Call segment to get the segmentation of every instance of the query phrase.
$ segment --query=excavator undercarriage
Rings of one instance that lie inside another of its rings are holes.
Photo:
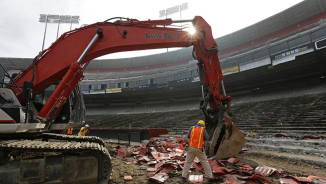
[[[40,140],[4,140],[0,141],[0,183],[108,183],[112,171],[110,155],[102,139],[94,136],[81,137],[69,135],[48,134],[44,134]]]

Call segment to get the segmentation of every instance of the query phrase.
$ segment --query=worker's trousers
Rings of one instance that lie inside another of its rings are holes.
[[[182,177],[188,178],[189,174],[189,171],[192,164],[195,158],[197,157],[199,160],[204,169],[205,173],[209,179],[213,177],[212,171],[207,159],[205,152],[202,151],[202,149],[200,149],[189,146],[187,153],[187,154],[186,158],[185,163],[182,174]]]

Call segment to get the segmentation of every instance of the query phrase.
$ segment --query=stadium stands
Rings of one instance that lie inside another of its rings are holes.
[[[234,98],[232,105],[232,111],[240,117],[236,117],[239,123],[247,123],[245,122],[254,120],[255,113],[266,113],[264,117],[271,116],[281,109],[283,108],[285,115],[280,114],[280,117],[289,118],[285,121],[296,121],[294,117],[301,116],[302,112],[312,113],[316,110],[325,111],[322,106],[326,98],[325,97],[326,84],[323,83],[319,85],[304,86],[288,89],[279,90],[270,92],[259,93],[253,96],[249,95],[243,95]],[[197,117],[202,117],[202,114],[198,107],[199,103],[198,99],[187,100],[187,101],[168,103],[163,104],[161,103],[142,105],[131,105],[102,107],[87,107],[87,119],[92,122],[97,122],[99,126],[105,126],[105,124],[110,122],[105,120],[107,116],[115,116],[119,117],[132,115],[132,116],[136,115],[140,117],[144,115],[146,117],[150,114],[162,115],[170,118],[172,117],[170,113],[176,113],[177,116],[183,117],[184,113],[189,114],[192,118],[191,114],[195,113]],[[123,127],[131,122],[127,122],[126,124],[122,123],[117,124],[119,127]],[[150,122],[147,122],[146,127],[154,128]],[[91,119],[94,118],[104,118],[104,122],[98,119]],[[269,123],[277,117],[274,117],[269,121],[265,121]],[[182,119],[178,117],[174,117],[175,120]],[[161,126],[164,126],[166,122],[162,122]],[[152,119],[153,123],[157,121],[156,119]],[[263,115],[258,116],[263,118]],[[141,120],[143,118],[136,118]],[[106,119],[110,121],[110,118]],[[138,123],[134,123],[135,126]],[[256,112],[255,109],[259,110]]]
[[[326,84],[322,83],[318,85],[310,85],[293,88],[285,88],[282,90],[270,91],[257,94],[253,96],[244,95],[237,97],[233,100],[232,112],[234,113],[237,127],[247,136],[247,141],[246,146],[256,149],[264,149],[283,152],[292,152],[300,154],[321,155],[325,155],[326,150],[322,148],[326,145],[326,137],[326,111],[325,107],[326,103]],[[204,119],[203,113],[198,108],[198,101],[192,100],[185,102],[168,103],[164,105],[160,104],[154,104],[134,106],[115,106],[101,109],[88,107],[87,112],[86,121],[90,123],[92,127],[101,128],[105,127],[116,128],[123,128],[127,127],[138,128],[166,128],[182,136],[198,119]]]
[[[274,65],[278,64],[278,58],[285,53],[295,50],[295,54],[293,56],[301,55],[313,51],[314,47],[312,44],[319,39],[323,39],[326,35],[326,25],[324,20],[320,20],[318,21],[281,36],[275,38],[271,38],[266,42],[253,45],[253,46],[225,54],[220,55],[221,65],[224,75],[228,75],[236,72],[240,72],[266,65]],[[145,70],[129,72],[122,72],[118,74],[115,71],[104,75],[98,73],[88,74],[87,81],[85,80],[82,84],[91,84],[92,82],[99,83],[88,77],[93,76],[97,76],[97,81],[108,82],[116,82],[137,81],[140,77],[146,79],[154,79],[165,76],[167,78],[171,76],[171,72],[179,73],[186,72],[192,72],[196,74],[196,65],[190,60],[189,62],[175,66],[169,66],[152,70]],[[124,76],[123,80],[120,79],[113,81],[111,77],[115,75],[114,79],[117,79],[117,75]],[[165,57],[163,53],[159,56],[163,56],[167,61],[171,56]],[[306,46],[305,50],[299,50]],[[161,82],[170,81],[166,79]],[[179,80],[179,78],[173,80]],[[178,53],[170,52],[176,54]],[[149,82],[148,84],[153,84]]]
[[[311,1],[304,1],[286,10],[253,25],[247,27],[243,29],[216,39],[219,46],[221,63],[225,75],[241,72],[246,70],[268,65],[273,65],[273,57],[277,54],[282,54],[287,51],[291,51],[307,43],[310,50],[312,43],[326,36],[326,31],[324,19],[326,17],[325,8],[326,3],[315,0]],[[182,79],[182,78],[171,76],[180,73],[186,73],[188,72],[196,74],[196,66],[194,61],[191,56],[192,47],[179,50],[167,53],[153,55],[133,58],[104,60],[93,60],[86,71],[86,75],[85,80],[81,83],[86,86],[82,89],[96,89],[98,85],[102,85],[105,91],[107,84],[116,83],[116,86],[135,87],[142,86],[136,82],[148,79],[147,85],[153,84],[157,81],[165,82]],[[0,62],[4,64],[7,69],[25,69],[32,61],[32,59],[12,58],[0,58]],[[128,83],[134,84],[130,86],[125,83]],[[302,52],[296,55],[305,54]],[[155,79],[160,77],[160,81]],[[88,87],[85,85],[95,85]],[[145,82],[139,82],[143,85]]]

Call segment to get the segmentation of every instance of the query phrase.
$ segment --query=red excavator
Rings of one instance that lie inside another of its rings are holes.
[[[109,180],[112,169],[110,156],[102,139],[92,136],[81,137],[69,135],[61,135],[49,133],[53,130],[64,129],[84,123],[85,107],[78,83],[83,79],[83,72],[91,60],[100,56],[117,52],[151,49],[193,46],[192,56],[198,60],[198,68],[202,93],[202,97],[200,101],[200,108],[205,115],[206,125],[210,139],[205,148],[208,155],[217,159],[230,157],[239,153],[243,147],[245,142],[244,135],[235,127],[231,117],[230,108],[231,97],[226,95],[223,80],[223,76],[218,57],[218,47],[212,35],[211,28],[202,17],[197,16],[192,20],[172,21],[172,19],[139,21],[135,19],[113,18],[77,29],[65,33],[48,48],[39,53],[34,59],[32,64],[26,69],[11,77],[6,71],[5,76],[10,80],[9,84],[2,81],[0,91],[0,183],[7,183],[104,183]],[[196,31],[194,34],[190,34],[181,27],[171,26],[175,23],[191,22]],[[48,99],[45,99],[45,90],[51,87],[55,89]]]

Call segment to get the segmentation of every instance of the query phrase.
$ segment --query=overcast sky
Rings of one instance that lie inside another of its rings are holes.
[[[73,25],[73,29],[79,27],[84,24],[89,24],[102,21],[112,17],[127,17],[142,20],[152,19],[150,20],[161,19],[159,16],[159,11],[188,2],[188,10],[182,11],[182,19],[192,19],[195,15],[200,15],[211,25],[213,32],[213,36],[216,38],[233,32],[253,24],[280,12],[298,3],[303,0],[275,0],[271,1],[263,0],[175,0],[171,1],[139,0],[123,0],[119,1],[105,0],[0,0],[0,57],[7,57],[30,58],[34,57],[42,48],[44,34],[45,24],[38,22],[40,14],[73,15],[80,15],[80,23],[77,25]],[[160,52],[166,52],[166,49],[142,52],[132,52],[121,54],[120,53],[102,57],[103,58],[113,58],[130,57],[153,54]],[[45,48],[49,47],[51,43],[56,40],[58,24],[48,24],[47,33],[45,40]],[[70,29],[70,24],[62,24],[60,27],[59,36]],[[180,19],[180,14],[178,13],[167,17],[176,20]]]

